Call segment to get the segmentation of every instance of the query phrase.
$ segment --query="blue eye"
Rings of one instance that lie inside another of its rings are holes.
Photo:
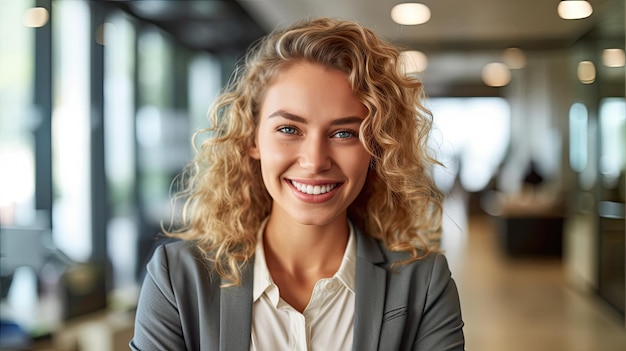
[[[296,128],[288,126],[284,126],[277,129],[277,130],[282,133],[291,135],[296,134],[297,134],[297,132]]]
[[[356,133],[351,131],[346,130],[342,130],[335,133],[334,136],[341,139],[345,139],[353,137],[356,137]]]

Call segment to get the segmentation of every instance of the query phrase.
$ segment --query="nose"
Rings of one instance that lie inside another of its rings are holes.
[[[327,170],[331,168],[331,160],[329,147],[327,139],[322,136],[309,136],[304,143],[301,144],[299,163],[302,168],[314,173],[318,173]]]

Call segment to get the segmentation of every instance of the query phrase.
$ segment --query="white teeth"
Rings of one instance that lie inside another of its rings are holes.
[[[291,183],[295,186],[298,191],[311,195],[318,195],[326,193],[330,191],[335,188],[338,184],[316,185],[314,186],[301,183],[295,181],[291,181]]]

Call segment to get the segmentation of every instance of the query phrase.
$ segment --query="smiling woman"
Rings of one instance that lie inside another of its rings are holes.
[[[346,210],[360,192],[367,176],[371,157],[358,138],[358,129],[368,112],[354,94],[350,86],[347,74],[337,70],[330,70],[318,64],[297,63],[283,71],[267,89],[261,106],[255,142],[250,151],[252,157],[260,161],[264,184],[273,200],[271,214],[267,228],[280,227],[287,223],[313,225],[318,226],[322,232],[337,233],[346,227]],[[269,242],[284,242],[284,239],[272,240],[268,238]],[[279,230],[267,230],[266,236]],[[322,186],[326,191],[321,194]]]
[[[231,82],[210,109],[212,128],[185,175],[186,187],[179,195],[187,202],[182,210],[182,225],[165,233],[182,240],[160,246],[149,263],[138,306],[134,337],[130,344],[132,349],[243,350],[462,350],[464,346],[463,325],[457,290],[443,255],[437,252],[441,220],[441,194],[428,175],[436,161],[428,155],[427,140],[432,124],[431,113],[422,106],[423,86],[416,78],[404,76],[397,49],[357,23],[323,18],[298,23],[272,33],[252,48]]]

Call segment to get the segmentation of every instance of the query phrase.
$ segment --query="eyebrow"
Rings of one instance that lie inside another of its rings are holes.
[[[305,118],[283,110],[277,110],[268,116],[268,119],[271,118],[281,117],[299,123],[306,124],[309,122]],[[349,116],[336,119],[331,122],[331,125],[335,125],[354,124],[352,123],[360,124],[363,120],[363,118],[356,116]]]

